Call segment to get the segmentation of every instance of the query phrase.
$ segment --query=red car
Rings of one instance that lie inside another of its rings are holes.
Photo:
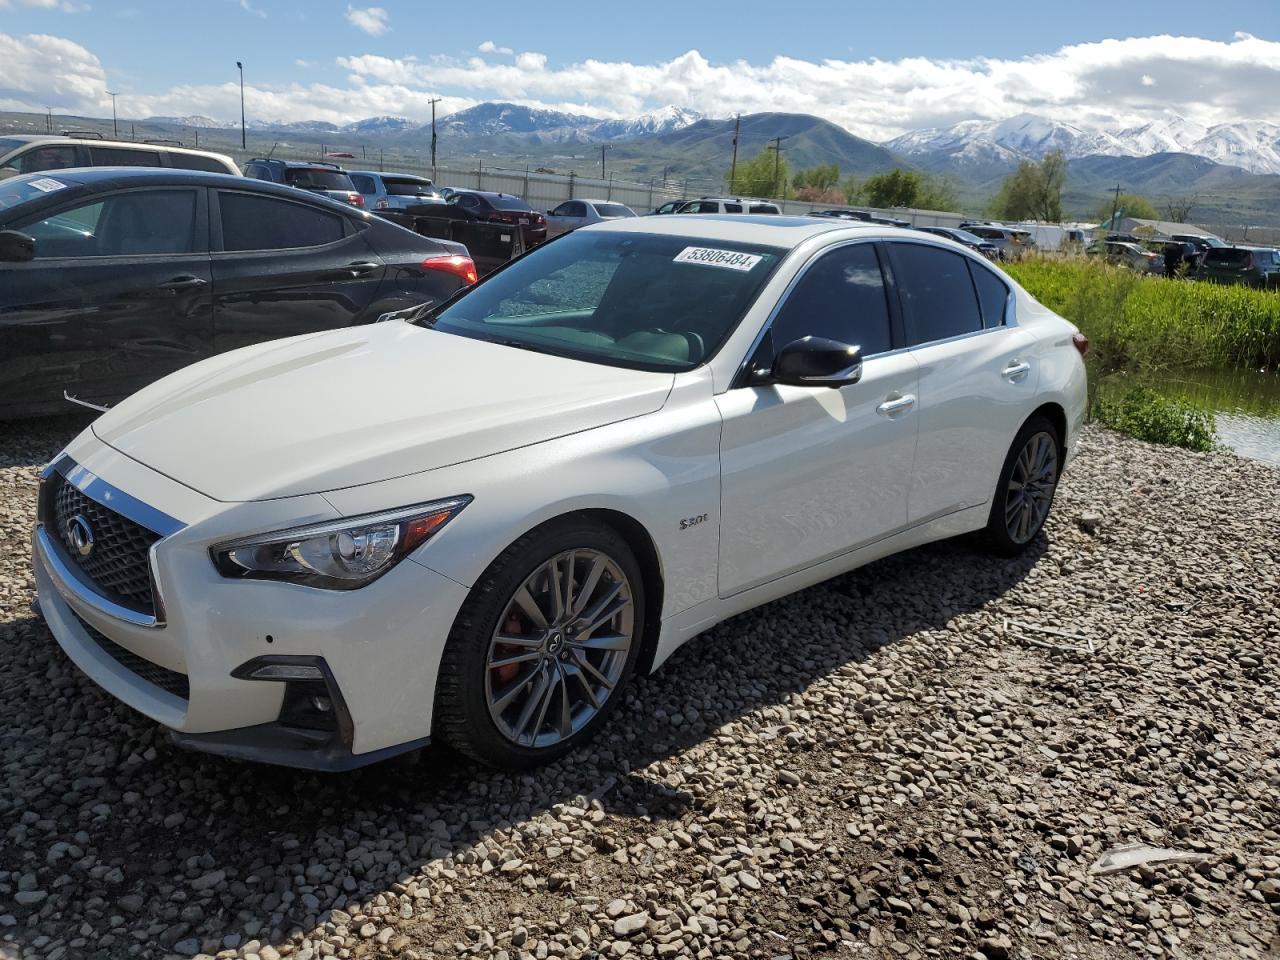
[[[480,191],[454,191],[448,196],[447,203],[480,220],[512,224],[521,227],[526,247],[531,247],[547,239],[547,225],[545,216],[533,210],[527,202],[520,198],[510,194]]]

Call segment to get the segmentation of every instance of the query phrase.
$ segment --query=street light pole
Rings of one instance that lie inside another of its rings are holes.
[[[106,91],[112,99],[113,125],[113,138],[119,140],[116,107],[116,100],[117,92]]]
[[[775,197],[779,192],[779,171],[781,147],[782,141],[789,138],[789,136],[779,136],[769,140],[775,153],[775,166],[773,182]]]
[[[442,98],[433,98],[429,101],[432,113],[431,126],[431,154],[432,180],[434,184],[438,178],[437,175],[437,144],[436,121],[436,104],[440,102]]]
[[[239,71],[242,138],[242,149],[247,149],[247,140],[245,116],[243,65],[241,61],[235,61]]]
[[[606,152],[611,146],[607,144],[601,144],[601,179],[602,181],[606,179]]]

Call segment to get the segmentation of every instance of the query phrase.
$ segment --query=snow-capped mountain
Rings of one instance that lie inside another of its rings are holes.
[[[238,121],[221,121],[202,115],[191,115],[189,116],[155,116],[146,118],[144,122],[168,124],[190,128],[211,129],[228,129],[239,126]]]
[[[1185,153],[1259,173],[1280,173],[1280,125],[1260,121],[1222,124],[1208,128],[1174,115],[1139,126],[1114,130],[1085,128],[1024,113],[1002,121],[963,121],[949,127],[911,131],[884,144],[888,148],[909,157],[970,168],[991,165],[1011,165],[1023,159],[1038,159],[1053,149],[1061,149],[1069,160],[1089,156],[1122,156],[1143,157],[1163,153]]]
[[[527,136],[540,142],[593,142],[619,140],[668,132],[682,128],[703,118],[701,114],[686,108],[667,106],[634,118],[613,120],[551,110],[532,108],[509,103],[483,103],[450,115],[438,123],[442,130],[456,137],[473,137],[503,135]]]
[[[422,124],[405,117],[387,115],[367,118],[343,125],[340,130],[345,133],[370,134],[388,134],[401,133],[420,128]]]

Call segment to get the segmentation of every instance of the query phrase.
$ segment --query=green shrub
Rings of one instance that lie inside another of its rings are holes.
[[[1009,273],[1037,299],[1078,326],[1090,339],[1094,359],[1103,369],[1176,367],[1209,368],[1235,364],[1255,368],[1280,366],[1280,292],[1138,275],[1132,271],[1094,259],[1036,257],[1006,266]]]
[[[1198,408],[1182,400],[1163,397],[1143,386],[1129,390],[1117,399],[1101,397],[1094,408],[1098,420],[1114,429],[1142,440],[1199,451],[1208,451],[1215,448],[1216,422],[1213,413]]]

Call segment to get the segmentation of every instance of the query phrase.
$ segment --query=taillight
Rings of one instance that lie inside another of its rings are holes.
[[[443,255],[426,258],[421,264],[424,269],[440,271],[452,274],[460,278],[469,284],[477,282],[478,276],[474,262],[470,257],[461,255]]]
[[[535,213],[532,217],[532,223],[539,225],[545,224],[546,220],[544,215]]]
[[[361,194],[354,192],[347,193],[347,201],[352,205],[363,208],[365,204],[363,197]]]
[[[1072,341],[1074,346],[1082,357],[1087,354],[1089,347],[1089,340],[1084,334],[1077,332],[1073,334]]]

